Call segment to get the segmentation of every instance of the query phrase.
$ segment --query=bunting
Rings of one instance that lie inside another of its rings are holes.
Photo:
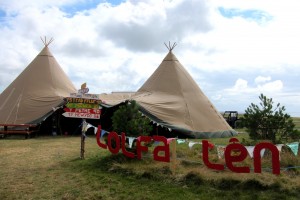
[[[254,148],[256,146],[245,146],[245,147],[247,150],[250,157],[253,158],[253,154]],[[265,149],[262,149],[260,152],[260,156],[263,157],[265,152]]]
[[[133,142],[135,139],[135,137],[127,137],[129,140],[129,148],[132,148]]]
[[[101,137],[99,138],[102,138],[107,132],[108,134],[108,132],[102,129],[101,132]]]
[[[226,146],[222,145],[216,145],[217,149],[218,158],[220,159],[224,158],[224,154],[225,152]]]
[[[177,143],[180,144],[185,143],[185,140],[183,139],[177,139]]]
[[[188,145],[191,151],[192,147],[196,144],[202,144],[199,142],[194,142],[190,141]]]
[[[176,138],[167,138],[167,144],[170,144],[171,141],[175,139]]]
[[[290,143],[286,144],[292,151],[296,157],[298,154],[299,142],[292,142],[294,143]]]
[[[281,160],[281,153],[280,155],[282,147],[284,144],[276,144],[276,146],[279,152],[279,160]]]

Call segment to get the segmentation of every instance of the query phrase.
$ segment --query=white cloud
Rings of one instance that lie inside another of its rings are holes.
[[[271,80],[271,77],[269,76],[265,77],[263,76],[259,76],[255,78],[254,82],[258,85],[261,85],[259,84],[264,83]]]
[[[266,83],[262,85],[259,85],[258,88],[262,93],[267,93],[280,92],[283,88],[283,84],[281,80],[277,80],[275,81]]]
[[[242,94],[247,93],[257,94],[262,93],[267,93],[269,94],[275,92],[281,92],[283,88],[283,83],[281,80],[271,81],[271,77],[267,77],[257,76],[254,81],[256,84],[257,85],[253,86],[252,87],[248,85],[248,81],[240,78],[236,80],[235,84],[233,87],[225,89],[225,91],[235,94],[238,93],[242,95]]]
[[[209,95],[220,110],[225,110],[227,106],[246,105],[256,99],[260,92],[268,92],[273,96],[288,95],[290,98],[282,98],[284,104],[293,106],[297,111],[300,107],[293,102],[298,102],[300,86],[297,81],[300,77],[300,59],[299,55],[300,42],[298,25],[300,21],[299,2],[294,0],[263,1],[259,0],[247,0],[243,1],[235,0],[186,1],[182,0],[168,1],[149,0],[145,1],[125,1],[118,5],[114,5],[98,0],[57,0],[49,1],[27,0],[22,1],[14,0],[1,0],[0,5],[0,44],[1,48],[0,61],[0,92],[6,88],[14,79],[34,58],[43,47],[40,36],[54,37],[54,41],[50,46],[50,50],[77,87],[86,81],[91,92],[97,93],[123,90],[132,91],[138,89],[157,67],[163,59],[167,51],[163,43],[170,41],[178,44],[174,51],[177,57],[198,83]],[[245,12],[249,10],[268,16],[267,21],[260,17],[251,19],[240,16],[229,18],[224,17],[219,11],[220,7],[227,9],[235,9],[240,12]]]

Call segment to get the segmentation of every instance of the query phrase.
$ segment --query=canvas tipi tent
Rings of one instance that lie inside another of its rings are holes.
[[[204,138],[227,137],[233,136],[237,134],[228,124],[214,106],[205,95],[194,80],[181,64],[172,52],[173,47],[169,46],[169,52],[156,70],[136,93],[133,98],[140,106],[142,112],[159,125],[175,130],[179,131],[193,138]]]
[[[42,50],[28,66],[24,70],[0,95],[0,124],[36,124],[42,121],[53,112],[55,108],[63,103],[63,98],[67,96],[72,92],[76,92],[75,86],[74,86],[49,50],[48,46],[52,41],[47,42],[45,37],[44,41],[45,46]]]

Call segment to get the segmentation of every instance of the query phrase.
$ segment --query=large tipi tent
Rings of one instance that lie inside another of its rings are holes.
[[[197,84],[181,64],[172,52],[173,47],[169,46],[169,52],[156,70],[135,94],[127,96],[110,94],[111,95],[101,95],[101,98],[108,104],[116,104],[125,100],[125,98],[135,100],[140,107],[140,111],[148,117],[159,126],[167,127],[170,130],[174,130],[193,138],[205,138],[228,137],[233,136],[237,134],[228,124],[222,116],[201,90]]]
[[[52,41],[47,42],[45,37],[44,41],[45,46],[42,50],[28,66],[24,70],[0,95],[0,124],[36,124],[42,121],[54,111],[56,107],[61,105],[63,102],[63,98],[67,96],[72,92],[76,92],[75,86],[74,86],[49,50],[48,46]]]

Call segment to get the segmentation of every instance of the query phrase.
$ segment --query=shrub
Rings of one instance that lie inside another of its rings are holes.
[[[138,109],[138,106],[135,101],[130,101],[132,102],[129,102],[125,105],[120,106],[118,110],[113,113],[112,120],[113,130],[117,132],[118,133],[124,132],[126,135],[131,136],[150,135],[148,134],[152,131],[152,127],[149,119],[141,114]]]
[[[290,137],[290,133],[294,133],[295,124],[294,124],[292,119],[289,115],[285,113],[285,106],[280,106],[279,102],[275,107],[272,98],[268,98],[262,94],[259,97],[260,101],[260,105],[255,105],[253,102],[246,110],[243,119],[243,124],[247,129],[249,133],[250,138],[255,139],[263,139],[272,140],[275,144],[276,140],[276,136],[277,134],[279,141],[280,139]]]

